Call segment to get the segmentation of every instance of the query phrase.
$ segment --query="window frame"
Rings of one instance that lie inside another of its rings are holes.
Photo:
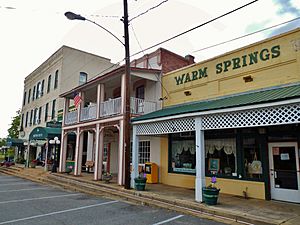
[[[58,80],[59,72],[60,71],[56,70],[54,80],[54,89],[57,89],[58,87]]]

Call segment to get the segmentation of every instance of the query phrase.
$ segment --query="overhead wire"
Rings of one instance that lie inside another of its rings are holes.
[[[149,47],[148,47],[142,51],[139,51],[135,53],[132,55],[130,56],[134,56],[143,52],[144,51],[151,49],[169,41],[170,41],[183,35],[201,27],[219,19],[228,15],[239,10],[248,6],[260,0],[255,0],[246,4],[234,9],[219,16],[215,17],[214,18],[207,21],[197,26],[183,32],[173,36],[165,40],[153,45]]]

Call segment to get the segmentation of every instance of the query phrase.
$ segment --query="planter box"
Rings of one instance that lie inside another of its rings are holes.
[[[134,178],[135,184],[135,189],[139,191],[143,191],[145,190],[145,186],[146,184],[147,178]]]
[[[209,188],[203,187],[202,190],[203,201],[208,205],[216,205],[217,203],[220,189],[214,188]]]

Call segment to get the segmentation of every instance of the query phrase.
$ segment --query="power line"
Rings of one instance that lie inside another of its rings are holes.
[[[150,8],[144,12],[143,12],[136,16],[130,19],[129,22],[130,22],[135,19],[143,15],[156,8],[157,8],[163,4],[169,1],[170,0],[165,0],[161,2],[157,5]]]
[[[291,20],[280,23],[266,28],[264,28],[260,30],[237,37],[223,42],[206,47],[202,48],[198,50],[193,51],[192,53],[193,53],[205,50],[211,48],[228,43],[245,37],[250,36],[254,34],[259,33],[263,31],[267,31],[266,30],[274,28],[297,20],[300,19],[300,17],[296,17],[298,18],[295,18]]]
[[[219,19],[230,14],[239,10],[256,2],[260,0],[255,0],[253,1],[235,9],[228,12],[212,19],[201,24],[188,30],[174,36],[158,43],[147,48],[142,51],[137,52],[130,56],[134,56],[152,48],[156,47],[160,45],[176,38],[185,34],[201,27]]]

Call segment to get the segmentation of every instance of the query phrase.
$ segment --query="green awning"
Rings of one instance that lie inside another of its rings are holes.
[[[16,138],[7,138],[6,140],[7,146],[11,147],[14,146],[23,146],[24,140]]]
[[[242,93],[238,95],[233,95],[211,100],[209,100],[194,102],[167,107],[163,109],[132,119],[133,122],[146,120],[176,115],[180,114],[200,112],[221,109],[237,107],[259,104],[286,100],[300,97],[300,84],[299,84],[282,87],[278,87],[265,90],[261,90],[250,93]]]
[[[57,128],[43,127],[37,127],[33,129],[29,136],[29,140],[43,140],[52,138],[56,136],[60,137],[61,133],[61,128]]]

